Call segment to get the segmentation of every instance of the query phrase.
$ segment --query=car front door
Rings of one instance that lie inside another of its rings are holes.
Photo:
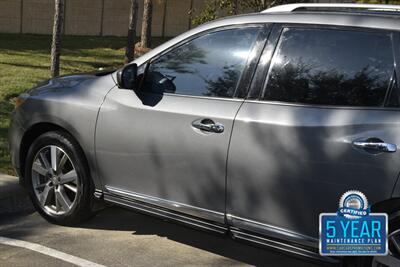
[[[308,26],[284,26],[276,25],[263,61],[269,63],[257,70],[255,82],[249,96],[238,113],[232,135],[228,164],[228,202],[227,211],[229,220],[234,226],[313,246],[317,245],[319,214],[323,212],[336,212],[340,196],[348,190],[359,190],[365,193],[371,204],[390,198],[399,170],[400,152],[385,151],[385,147],[391,149],[391,144],[400,145],[399,96],[396,81],[396,68],[395,61],[398,51],[393,44],[396,34],[384,31]],[[377,143],[376,147],[362,147],[369,143]]]
[[[239,96],[248,86],[248,82],[255,68],[257,57],[261,52],[265,27],[253,25],[219,29],[201,34],[170,49],[138,69],[146,72],[142,75],[144,82],[140,91],[134,91],[115,88],[107,95],[99,115],[96,136],[96,151],[99,172],[108,192],[136,199],[223,223],[225,215],[225,185],[227,152],[234,118],[243,100]]]

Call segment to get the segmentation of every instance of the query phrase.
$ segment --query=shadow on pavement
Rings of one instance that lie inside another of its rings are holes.
[[[227,258],[252,265],[257,266],[321,266],[323,263],[308,261],[270,249],[257,247],[232,240],[229,236],[223,236],[194,229],[172,222],[115,207],[108,207],[97,214],[97,216],[88,221],[78,225],[73,228],[122,232],[126,232],[126,235],[147,236],[153,235],[164,238]],[[22,240],[36,235],[41,232],[43,228],[54,229],[60,227],[46,222],[37,214],[32,214],[32,212],[24,212],[0,217],[0,235],[8,236]],[[325,264],[322,266],[334,266]],[[153,246],[157,246],[156,242]]]
[[[128,231],[135,235],[156,235],[162,237],[190,246],[242,262],[257,266],[321,266],[321,263],[307,261],[274,251],[275,250],[261,248],[234,241],[228,236],[222,236],[193,229],[175,223],[114,207],[110,207],[101,212],[93,219],[78,226],[83,228],[122,231]]]

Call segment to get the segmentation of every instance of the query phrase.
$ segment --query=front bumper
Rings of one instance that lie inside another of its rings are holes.
[[[13,167],[17,173],[20,180],[21,182],[23,179],[21,169],[21,159],[20,155],[21,151],[21,146],[24,132],[25,132],[24,128],[21,125],[21,123],[19,119],[19,115],[17,109],[12,112],[11,122],[8,133],[8,137],[9,149],[11,157],[11,162]]]

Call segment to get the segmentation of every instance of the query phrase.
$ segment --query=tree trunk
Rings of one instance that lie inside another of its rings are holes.
[[[136,29],[138,17],[138,0],[131,0],[131,9],[130,13],[129,22],[128,36],[127,45],[125,53],[125,63],[128,63],[134,60],[135,47]]]
[[[152,0],[144,0],[144,5],[143,20],[142,24],[141,41],[141,47],[146,48],[150,48],[151,46],[151,37],[152,15],[152,11],[153,7]]]
[[[238,13],[238,0],[234,0],[233,3],[233,15],[237,15]]]
[[[64,17],[64,0],[55,0],[55,10],[54,19],[53,32],[51,52],[51,77],[54,77],[59,76],[60,68],[61,41],[62,28]]]

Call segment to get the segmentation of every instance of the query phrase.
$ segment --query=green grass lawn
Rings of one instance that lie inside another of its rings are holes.
[[[38,35],[0,34],[0,173],[4,173],[13,174],[8,151],[7,135],[10,114],[13,108],[12,99],[19,94],[29,89],[44,80],[49,78],[50,68],[50,52],[51,36]],[[123,65],[124,59],[124,50],[126,39],[117,37],[80,37],[64,36],[63,40],[61,62],[61,75],[75,73],[87,72],[96,70],[101,67],[108,68],[115,68]],[[161,44],[165,40],[155,38],[153,42],[154,46]]]

